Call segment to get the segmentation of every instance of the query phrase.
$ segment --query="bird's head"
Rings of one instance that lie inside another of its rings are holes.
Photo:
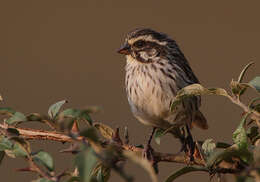
[[[136,29],[128,33],[126,37],[125,42],[118,51],[118,53],[130,56],[135,60],[144,63],[149,63],[154,61],[161,57],[165,56],[165,55],[171,51],[171,49],[176,49],[178,48],[174,40],[170,39],[166,34],[158,32],[155,31],[147,28],[143,28],[145,29]]]

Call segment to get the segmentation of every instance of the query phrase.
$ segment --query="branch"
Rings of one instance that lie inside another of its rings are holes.
[[[12,128],[14,128],[19,131],[19,136],[27,140],[48,140],[60,142],[69,142],[71,143],[77,141],[81,141],[85,138],[81,137],[77,137],[72,139],[71,137],[65,134],[58,132],[50,131],[38,130],[26,128],[13,127],[12,125]],[[186,164],[190,164],[189,159],[189,157],[183,154],[177,154],[163,153],[154,151],[153,156],[156,163],[161,162],[170,162]],[[223,162],[220,163],[218,167],[214,172],[223,173],[238,173],[242,170],[238,168],[236,164],[223,161]],[[127,144],[129,143],[118,142],[118,147],[124,150],[138,153],[142,153],[144,149],[133,145]],[[193,162],[192,163],[193,165],[206,166],[205,161],[199,157],[195,157]],[[0,128],[3,132],[7,132],[7,129],[11,127],[6,124],[4,124],[0,123]],[[107,146],[103,146],[104,148]]]

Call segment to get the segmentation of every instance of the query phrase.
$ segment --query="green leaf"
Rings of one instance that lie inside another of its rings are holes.
[[[73,176],[70,178],[65,182],[80,182],[80,178],[76,176]]]
[[[76,156],[75,160],[75,164],[78,169],[79,173],[80,181],[89,182],[91,181],[91,175],[92,171],[95,166],[97,162],[97,159],[94,153],[93,149],[90,148],[86,151],[81,152]]]
[[[97,128],[91,127],[89,128],[88,128],[82,131],[80,131],[79,135],[82,136],[83,136],[93,141],[98,141],[98,137],[96,129]]]
[[[238,83],[241,83],[246,72],[249,67],[255,63],[253,62],[251,62],[247,64],[243,69],[240,74],[238,78]]]
[[[16,111],[9,107],[5,107],[7,108],[0,108],[0,114],[4,114],[13,115]]]
[[[48,110],[48,114],[50,118],[55,119],[55,118],[59,112],[62,106],[66,103],[68,102],[65,100],[61,100],[63,101],[60,101],[50,106]]]
[[[44,178],[40,178],[36,180],[31,181],[34,182],[54,182],[54,181]]]
[[[185,87],[178,92],[177,95],[173,101],[171,105],[171,111],[176,110],[178,105],[182,103],[184,100],[185,99],[195,96],[206,95],[215,95],[228,96],[228,94],[224,89],[220,88],[210,88],[208,89],[199,84],[193,84]]]
[[[44,166],[45,167],[50,171],[53,171],[54,169],[54,165],[53,160],[51,156],[51,155],[46,152],[42,151],[38,152],[37,154],[33,155],[33,160],[37,163]]]
[[[242,150],[247,150],[248,148],[247,134],[245,129],[244,126],[246,122],[247,118],[249,115],[249,113],[247,113],[242,119],[239,125],[233,134],[232,138],[235,144],[237,144],[239,149]]]
[[[29,113],[31,114],[27,115],[27,120],[30,121],[42,121],[43,120],[43,116],[42,116],[38,113]]]
[[[24,146],[17,142],[13,145],[13,146],[11,150],[5,150],[6,154],[10,157],[12,158],[21,157],[26,157],[28,154],[28,152]]]
[[[170,175],[165,181],[166,182],[171,182],[175,180],[177,178],[183,175],[191,172],[200,171],[208,172],[208,170],[207,169],[203,167],[191,166],[186,166]]]
[[[260,76],[255,77],[253,80],[252,79],[249,83],[249,85],[256,89],[259,93],[260,91]]]
[[[0,151],[9,150],[11,150],[13,146],[13,144],[10,140],[3,136],[0,136]]]
[[[5,152],[4,151],[0,151],[0,165],[5,155]]]
[[[158,128],[157,128],[154,135],[155,141],[159,146],[160,144],[161,137],[165,135],[165,133],[166,135],[165,130]]]
[[[243,176],[236,176],[236,182],[256,182],[253,177]]]
[[[229,149],[221,150],[216,150],[210,154],[211,155],[207,158],[206,165],[206,166],[210,168],[214,166],[217,166],[220,162],[224,160],[228,161],[232,161],[234,157],[242,160],[247,163],[252,161],[252,154],[247,150],[239,150],[231,148],[227,148]]]
[[[15,112],[10,118],[6,120],[6,123],[10,124],[14,124],[14,123],[26,121],[27,118],[26,117],[23,113],[19,112]]]
[[[207,157],[210,156],[210,155],[214,150],[216,147],[216,145],[213,141],[213,139],[207,139],[207,141],[206,139],[202,145],[202,148],[204,153]]]
[[[101,123],[96,123],[95,122],[94,127],[97,128],[101,135],[105,138],[111,140],[113,137],[115,133],[113,129],[106,125]]]
[[[67,109],[62,112],[61,111],[61,116],[64,117],[69,117],[77,119],[81,119],[86,120],[91,126],[93,122],[93,121],[90,116],[89,113],[89,111],[87,110],[71,109],[72,108],[68,109]]]

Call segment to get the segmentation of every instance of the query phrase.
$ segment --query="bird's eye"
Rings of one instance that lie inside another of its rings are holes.
[[[141,40],[140,40],[134,43],[134,45],[135,47],[140,48],[144,46],[145,45],[145,41]]]

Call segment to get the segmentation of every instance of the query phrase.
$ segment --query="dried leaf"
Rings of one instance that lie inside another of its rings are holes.
[[[203,152],[207,157],[213,152],[216,147],[216,145],[213,141],[213,139],[207,139],[207,141],[206,139],[202,145]]]
[[[247,64],[243,69],[240,74],[238,78],[238,83],[241,83],[246,72],[249,67],[255,63],[253,62],[251,62]]]
[[[150,177],[152,182],[158,182],[158,180],[154,170],[150,162],[149,161],[145,159],[140,156],[139,157],[136,153],[129,151],[123,151],[123,155],[127,158],[136,163],[145,169],[148,173]]]
[[[101,135],[105,138],[109,140],[111,140],[115,134],[114,130],[108,126],[104,124],[100,123],[96,123],[95,122],[94,127],[97,128]]]
[[[93,170],[91,176],[96,179],[97,179],[97,182],[107,182],[109,180],[110,176],[111,169],[108,167],[104,165],[102,165],[104,164],[100,162],[100,164],[99,162]]]

